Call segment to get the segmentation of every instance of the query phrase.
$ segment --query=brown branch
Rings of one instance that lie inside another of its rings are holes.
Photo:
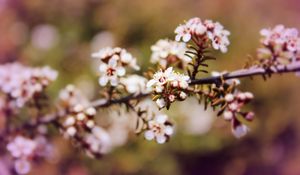
[[[269,69],[267,70],[263,68],[257,67],[252,67],[248,69],[244,69],[238,70],[228,73],[225,74],[221,76],[214,76],[200,79],[194,80],[189,84],[191,85],[202,84],[209,84],[216,83],[220,82],[222,78],[225,80],[237,78],[251,77],[254,76],[261,75],[280,74],[285,73],[296,72],[300,71],[300,62],[296,62],[286,66],[281,65],[279,66],[275,69]],[[101,99],[91,102],[91,106],[95,107],[97,109],[112,106],[110,105],[120,104],[124,104],[128,103],[132,100],[138,100],[144,98],[145,98],[151,95],[150,93],[142,93],[138,94],[131,94],[121,98],[117,99]],[[49,124],[55,122],[59,115],[55,112],[56,113],[50,114],[40,118],[39,121],[26,123],[23,128],[34,128],[39,125],[42,124]],[[0,139],[2,135],[0,133]]]
[[[219,76],[214,76],[200,79],[194,80],[190,83],[190,85],[203,84],[210,84],[220,82],[222,77],[225,80],[231,79],[238,78],[250,77],[258,75],[263,75],[280,74],[285,73],[296,72],[300,71],[300,62],[296,62],[291,64],[284,66],[286,65],[280,65],[273,69],[266,69],[259,67],[251,67],[247,69],[243,69],[235,71]]]
[[[137,99],[141,99],[146,97],[150,95],[150,93],[142,93],[138,94],[131,94],[127,96],[117,99],[102,99],[96,100],[92,102],[91,101],[91,106],[92,106],[98,109],[99,108],[107,107],[115,104],[121,104],[129,102],[131,100]]]
[[[296,62],[286,66],[282,65],[279,66],[275,69],[271,70],[271,69],[267,70],[263,68],[257,67],[253,67],[246,69],[242,69],[231,72],[223,75],[221,76],[213,76],[205,78],[194,80],[193,79],[190,85],[203,84],[208,84],[217,83],[221,80],[222,76],[224,80],[239,78],[250,77],[259,75],[280,74],[285,73],[296,72],[300,71],[300,62]],[[144,98],[150,95],[149,93],[145,93],[141,94],[136,94],[138,95],[131,94],[127,96],[123,97],[119,99],[113,99],[109,100],[105,99],[100,99],[93,102],[91,104],[93,107],[98,108],[107,107],[116,104],[121,104],[126,103],[131,100],[134,100]]]

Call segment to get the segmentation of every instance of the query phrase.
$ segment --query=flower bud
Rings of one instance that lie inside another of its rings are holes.
[[[225,111],[223,114],[224,119],[227,120],[232,120],[233,116],[233,113],[230,111]]]
[[[180,92],[180,94],[179,95],[182,100],[186,99],[187,98],[187,94],[184,92]]]
[[[228,94],[225,96],[225,100],[228,102],[230,102],[234,100],[234,95],[232,94]]]
[[[72,127],[67,128],[66,133],[70,136],[74,136],[75,135],[77,131],[75,127],[72,126]]]

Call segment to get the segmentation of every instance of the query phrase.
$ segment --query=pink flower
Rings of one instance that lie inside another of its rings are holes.
[[[14,157],[18,158],[22,157],[26,157],[32,154],[35,149],[37,145],[33,140],[26,138],[22,136],[18,136],[14,138],[14,140],[7,145],[7,149],[11,154]]]
[[[19,174],[25,174],[29,173],[30,169],[31,171],[31,166],[30,162],[24,159],[19,159],[14,162],[14,167],[15,171]]]

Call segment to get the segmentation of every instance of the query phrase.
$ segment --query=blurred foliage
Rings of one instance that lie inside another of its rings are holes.
[[[255,50],[259,43],[259,30],[264,27],[271,27],[278,24],[299,28],[300,2],[296,0],[264,0],[221,0],[217,1],[209,0],[162,0],[158,1],[148,0],[54,0],[50,1],[38,0],[0,0],[0,63],[19,61],[29,65],[49,65],[59,71],[59,79],[50,87],[49,92],[51,98],[55,99],[58,92],[66,84],[75,82],[85,93],[91,97],[96,93],[98,88],[96,76],[90,55],[93,50],[92,45],[104,46],[109,45],[125,47],[135,55],[145,71],[149,67],[150,46],[161,38],[174,38],[174,28],[185,20],[195,16],[205,19],[211,19],[221,22],[231,33],[231,43],[228,54],[223,55],[216,53],[218,60],[212,63],[211,70],[234,70],[242,67],[249,55],[255,55]],[[257,116],[248,137],[237,140],[230,134],[229,127],[224,121],[216,120],[212,125],[210,131],[199,134],[193,135],[178,131],[176,135],[169,143],[162,145],[147,142],[141,137],[132,137],[129,143],[99,160],[93,160],[81,154],[79,150],[69,149],[71,145],[59,137],[54,139],[59,147],[58,158],[56,162],[40,164],[30,173],[48,175],[59,174],[70,175],[101,174],[208,174],[222,174],[226,175],[253,174],[258,175],[275,174],[293,175],[300,174],[299,160],[300,154],[299,126],[300,86],[299,79],[291,75],[275,76],[265,83],[259,76],[253,80],[243,79],[241,89],[254,92],[256,98],[252,106]],[[35,39],[37,27],[46,25],[52,29],[41,34]],[[170,116],[189,115],[189,112],[177,113],[177,107],[172,107],[169,112]],[[94,38],[103,32],[107,32],[111,34],[110,38],[99,37],[98,41]],[[201,117],[204,113],[200,112],[197,117]],[[45,47],[39,47],[47,42]],[[176,124],[181,124],[179,119]]]

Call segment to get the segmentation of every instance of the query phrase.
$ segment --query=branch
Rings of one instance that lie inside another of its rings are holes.
[[[92,102],[91,101],[91,106],[97,108],[97,109],[99,108],[106,107],[116,104],[121,104],[129,102],[131,100],[137,99],[141,99],[146,97],[150,95],[150,93],[141,93],[139,94],[131,94],[127,96],[117,99],[110,99],[112,100],[106,99],[102,99],[96,100]]]
[[[238,70],[219,76],[210,77],[194,80],[190,83],[190,85],[201,84],[210,84],[220,82],[222,77],[225,80],[237,78],[251,77],[253,76],[260,75],[265,76],[263,75],[280,74],[285,73],[296,72],[300,71],[300,62],[296,62],[288,65],[280,65],[273,69],[266,69],[259,67],[252,67],[248,69],[242,69]]]
[[[190,85],[203,84],[210,84],[219,82],[222,78],[225,80],[237,78],[252,77],[252,76],[263,75],[280,74],[285,73],[296,72],[300,71],[300,62],[296,62],[291,64],[284,66],[286,65],[280,65],[275,69],[266,69],[259,67],[253,67],[246,69],[242,69],[238,70],[225,74],[221,76],[212,76],[210,77],[193,80],[190,84]],[[136,100],[144,98],[152,94],[148,93],[142,93],[140,94],[131,94],[127,96],[117,99],[110,99],[112,100],[104,99],[100,99],[95,101],[91,103],[91,107],[92,106],[96,108],[101,108],[110,106],[116,104],[120,104],[129,102],[131,100]]]
[[[248,69],[242,69],[238,70],[219,76],[210,77],[194,80],[189,84],[191,85],[202,84],[210,84],[219,82],[222,78],[225,80],[237,78],[252,77],[252,76],[261,75],[280,74],[285,73],[296,72],[300,71],[300,62],[298,62],[285,66],[281,65],[276,68],[276,70],[266,69],[258,67],[252,67]],[[91,106],[95,107],[97,109],[101,108],[108,107],[115,104],[125,104],[132,100],[138,100],[144,98],[145,98],[151,95],[150,93],[141,93],[139,94],[131,94],[121,98],[117,99],[101,99],[91,102]],[[58,118],[58,114],[57,113],[53,113],[41,118],[36,122],[30,123],[26,123],[24,126],[25,128],[30,127],[28,128],[33,128],[40,124],[48,124],[53,122]],[[0,137],[1,139],[1,134]]]

